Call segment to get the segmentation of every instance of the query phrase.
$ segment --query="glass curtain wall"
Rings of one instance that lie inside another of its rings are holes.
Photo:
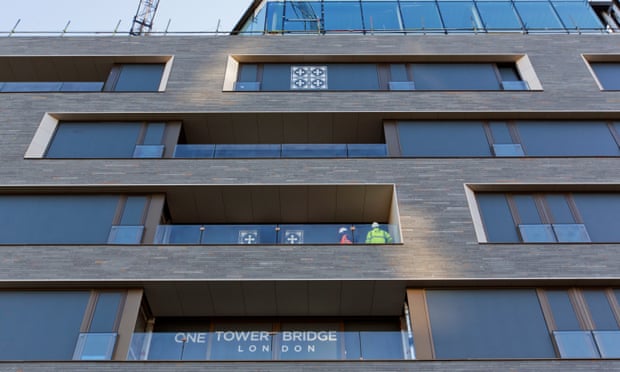
[[[393,33],[461,33],[492,32],[562,33],[605,32],[605,28],[588,2],[577,0],[411,0],[390,1],[386,0],[329,0],[315,1],[281,0],[279,1],[266,1],[253,17],[242,26],[241,34],[283,33],[287,34],[304,33],[359,33],[370,34]]]

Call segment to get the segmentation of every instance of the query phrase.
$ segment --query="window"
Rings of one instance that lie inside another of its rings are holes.
[[[487,241],[500,243],[513,242],[538,243],[569,243],[598,242],[620,242],[620,194],[610,193],[549,193],[541,194],[519,193],[478,193],[476,196],[486,234]]]
[[[427,290],[426,294],[432,337],[435,349],[435,359],[504,358],[547,358],[554,357],[554,351],[536,293],[534,289],[512,290]]]
[[[620,90],[620,63],[614,62],[590,62],[590,65],[596,76],[603,90]]]
[[[128,360],[311,360],[397,360],[410,359],[412,355],[405,355],[407,338],[398,317],[369,319],[351,318],[295,318],[291,319],[249,318],[240,319],[230,318],[193,318],[189,319],[160,317],[156,320],[154,332],[149,334],[137,332],[133,335]]]
[[[40,291],[16,292],[5,291],[0,293],[0,307],[2,314],[0,321],[0,360],[16,360],[39,361],[80,359],[87,360],[111,359],[111,352],[115,344],[118,320],[125,292],[85,291]],[[104,343],[92,341],[98,337],[92,337],[89,341],[86,335],[99,335],[98,341],[105,339]],[[83,352],[76,358],[75,350]],[[109,335],[103,339],[101,335]],[[105,344],[104,348],[98,347]]]
[[[522,80],[514,63],[379,63],[328,63],[303,65],[282,63],[242,63],[239,67],[235,91],[319,91],[323,90],[334,91],[412,90],[530,90],[527,82]]]
[[[620,338],[619,320],[616,316],[619,309],[618,290],[610,288],[529,288],[511,289],[489,288],[467,289],[408,289],[408,300],[412,319],[416,359],[489,359],[524,358],[528,359],[543,358],[580,358],[589,359],[617,357]]]
[[[270,0],[260,4],[253,17],[248,17],[245,23],[236,32],[241,34],[270,33],[296,34],[321,33],[416,33],[439,32],[443,33],[486,32],[526,32],[530,33],[551,32],[559,33],[574,32],[603,32],[607,23],[612,27],[617,26],[612,17],[605,17],[607,9],[594,9],[590,4],[574,0],[504,1],[469,0],[451,1],[404,1],[388,0],[376,1],[372,0],[350,1],[321,0],[307,1],[285,0]]]
[[[3,228],[0,232],[0,244],[133,244],[140,243],[142,238],[143,212],[147,204],[147,198],[143,196],[100,195],[53,195],[49,194],[17,195],[6,195],[0,195],[0,218]],[[123,211],[122,215],[118,216],[116,211],[120,207]],[[126,229],[122,232],[116,231]]]
[[[110,122],[59,122],[46,154],[45,158],[159,158],[163,156],[165,123]]]
[[[0,57],[0,92],[10,93],[23,92],[99,92],[103,91],[148,92],[159,91],[163,86],[169,72],[166,67],[170,61],[170,57],[143,57],[133,58],[131,63],[124,62],[122,57],[86,56],[64,57]]]
[[[538,121],[401,121],[397,123],[399,145],[402,156],[423,157],[486,157],[490,156],[503,157],[526,156],[620,156],[619,135],[620,123],[612,121],[578,121],[540,120]]]

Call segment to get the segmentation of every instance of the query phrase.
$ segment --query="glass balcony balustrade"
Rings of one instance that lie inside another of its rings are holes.
[[[0,92],[10,93],[25,92],[101,92],[105,83],[101,82],[5,82],[0,84]]]
[[[217,244],[243,245],[250,244],[272,244],[285,245],[308,244],[367,244],[381,244],[400,243],[398,226],[394,224],[382,224],[379,228],[387,233],[384,240],[380,237],[370,241],[368,235],[372,228],[370,224],[290,224],[268,225],[264,224],[256,225],[245,224],[241,225],[224,225],[215,224],[211,225],[159,225],[157,229],[154,244],[202,244],[206,245]]]
[[[76,347],[74,351],[73,360],[85,360],[89,361],[98,360],[111,360],[118,335],[117,333],[80,333],[78,339]]]
[[[554,331],[553,336],[561,357],[564,358],[620,358],[620,331]]]
[[[302,330],[274,332],[270,330],[241,330],[235,329],[210,332],[133,333],[127,360],[147,360],[170,361],[191,360],[195,361],[208,360],[218,361],[237,360],[391,360],[412,359],[406,332],[398,331],[363,331],[345,332],[333,330]]]
[[[178,144],[175,149],[174,157],[177,158],[349,158],[372,157],[387,157],[387,149],[385,144],[219,144],[215,145],[211,144]]]
[[[467,33],[494,32],[547,33],[606,33],[605,27],[588,2],[576,0],[462,0],[448,1],[442,0],[418,1],[406,0],[382,1],[372,0],[350,1],[319,0],[311,1],[274,0],[267,1],[241,29],[240,35],[262,34],[334,34],[339,33],[388,34]]]

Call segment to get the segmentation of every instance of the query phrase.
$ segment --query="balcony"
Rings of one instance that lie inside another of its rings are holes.
[[[134,333],[127,360],[192,361],[209,360],[216,361],[239,360],[397,360],[413,359],[413,350],[407,346],[409,342],[407,333],[403,331],[361,331],[343,332],[327,328],[323,330],[285,330],[274,332],[258,327],[251,330],[217,330],[213,332],[182,332]]]
[[[229,244],[233,245],[262,244],[294,245],[299,244],[367,244],[367,236],[372,227],[368,224],[256,224],[230,225],[216,224],[214,225],[158,225],[155,237],[154,244]],[[380,229],[388,233],[391,241],[386,240],[378,244],[400,243],[398,226],[394,224],[380,225]]]

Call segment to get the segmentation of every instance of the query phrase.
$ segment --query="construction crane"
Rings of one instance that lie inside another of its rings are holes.
[[[159,0],[141,0],[137,11],[134,17],[132,26],[130,31],[130,35],[135,36],[147,35],[151,30],[153,25],[153,21],[156,13],[159,2]]]

